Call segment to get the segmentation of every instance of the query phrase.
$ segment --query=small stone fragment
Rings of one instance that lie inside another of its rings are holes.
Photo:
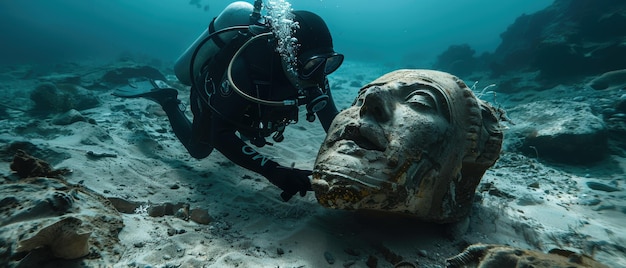
[[[601,205],[593,209],[595,211],[597,211],[612,210],[616,209],[616,206],[613,204],[603,204],[605,205]]]
[[[151,205],[147,210],[149,216],[154,217],[161,217],[165,215],[174,215],[174,204],[167,202],[162,204],[156,205]]]
[[[326,260],[329,264],[333,264],[335,263],[335,259],[333,255],[330,252],[326,251],[324,252],[324,256]]]
[[[52,119],[51,123],[55,125],[69,125],[76,122],[81,121],[87,121],[87,119],[78,111],[74,109],[72,109],[56,116]]]
[[[189,218],[193,221],[200,224],[209,224],[213,220],[211,216],[209,214],[207,210],[203,209],[196,208],[191,210]]]
[[[85,154],[89,157],[92,158],[98,158],[109,157],[116,158],[117,156],[117,154],[111,153],[101,152],[97,152],[89,151]]]
[[[601,203],[601,200],[596,198],[591,198],[587,199],[582,199],[580,202],[581,205],[589,206],[593,206],[597,205]]]
[[[344,248],[344,252],[348,254],[348,255],[355,256],[359,256],[360,254],[360,252],[356,250],[349,248],[345,249]]]
[[[366,263],[367,267],[372,268],[376,268],[378,265],[378,258],[372,255],[370,255],[367,260]]]
[[[177,230],[176,230],[172,228],[168,228],[167,230],[167,234],[170,236],[172,236],[176,234],[177,234]]]
[[[586,183],[588,187],[594,190],[609,192],[620,191],[620,189],[606,184],[590,181]]]
[[[189,220],[189,204],[185,204],[179,209],[178,209],[174,216],[184,220],[187,221]]]
[[[348,260],[343,263],[343,267],[347,268],[351,267],[356,264],[356,261],[354,260]]]
[[[136,202],[132,202],[121,198],[114,197],[110,197],[106,199],[108,199],[116,210],[122,213],[131,214],[135,213],[135,211],[140,205],[140,204]],[[105,194],[109,191],[105,190]]]

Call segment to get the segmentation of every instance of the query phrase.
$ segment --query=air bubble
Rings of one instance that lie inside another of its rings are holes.
[[[269,1],[267,6],[268,14],[266,18],[274,35],[277,39],[277,46],[276,50],[281,56],[287,65],[287,70],[293,74],[291,75],[296,75],[296,67],[297,58],[296,60],[297,46],[297,38],[293,37],[293,34],[299,27],[298,23],[293,20],[295,18],[292,12],[291,4],[283,0],[275,0],[273,1]]]

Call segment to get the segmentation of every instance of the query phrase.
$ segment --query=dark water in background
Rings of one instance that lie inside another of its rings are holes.
[[[166,62],[173,62],[220,11],[232,1],[212,0],[4,0],[0,2],[0,63],[46,63],[86,59],[107,60],[118,58],[121,53],[132,53],[157,58]],[[363,0],[290,0],[293,9],[305,9],[318,13],[327,21],[334,38],[336,50],[345,54],[347,59],[376,61],[383,64],[406,65],[429,67],[433,59],[450,45],[468,43],[479,52],[495,50],[500,41],[499,36],[518,16],[535,12],[549,5],[552,1],[542,0],[511,0],[507,1],[479,0],[389,0],[382,1]]]

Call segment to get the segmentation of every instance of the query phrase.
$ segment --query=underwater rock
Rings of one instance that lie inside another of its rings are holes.
[[[114,158],[118,157],[118,155],[114,153],[101,152],[87,151],[85,155],[90,159],[97,159],[110,157],[108,158]]]
[[[177,211],[183,207],[184,203],[179,203],[175,205],[173,203],[167,202],[166,203],[160,204],[152,204],[148,207],[147,212],[149,216],[154,217],[162,217],[166,215],[174,215],[176,211]]]
[[[137,208],[141,206],[138,202],[134,202],[128,201],[124,199],[115,197],[108,197],[107,199],[111,202],[112,206],[118,211],[122,213],[128,214],[132,214],[136,212]]]
[[[445,51],[441,54],[437,56],[437,59],[432,68],[439,70],[455,74],[462,77],[470,74],[480,69],[480,61],[474,56],[476,51],[467,44],[460,45],[452,45]]]
[[[99,99],[94,95],[88,92],[88,90],[73,84],[55,84],[47,82],[38,85],[31,93],[30,98],[35,104],[32,108],[31,112],[38,114],[46,114],[69,111],[70,109],[83,110],[93,108],[100,105]]]
[[[547,253],[521,249],[503,245],[474,244],[469,246],[461,253],[446,260],[446,267],[450,268],[473,267],[490,268],[513,267],[557,268],[608,268],[608,266],[602,264],[585,255],[561,249],[554,249]]]
[[[601,183],[597,182],[590,181],[585,184],[590,188],[594,190],[602,191],[607,192],[611,192],[620,191],[620,189],[616,187]]]
[[[56,115],[52,120],[52,124],[57,125],[69,125],[76,122],[81,121],[87,121],[87,119],[78,111],[74,109],[72,109],[64,113]]]
[[[622,70],[617,70],[604,73],[590,81],[587,86],[595,90],[607,90],[626,89],[626,69],[620,69]]]
[[[21,252],[30,251],[37,248],[44,247],[48,247],[54,257],[66,259],[73,259],[83,257],[89,253],[89,245],[88,240],[91,232],[81,233],[76,232],[82,224],[82,220],[72,217],[68,217],[40,230],[33,237],[20,241],[16,252]]]
[[[65,173],[52,169],[47,162],[30,156],[19,149],[11,166],[16,168],[25,179],[9,181],[0,184],[0,196],[5,197],[0,200],[0,241],[7,242],[2,246],[10,249],[11,256],[7,258],[0,258],[0,267],[38,267],[52,260],[60,267],[67,267],[71,264],[63,259],[76,259],[92,253],[98,258],[90,258],[82,260],[84,266],[94,267],[101,266],[109,266],[118,262],[124,251],[119,244],[118,234],[124,225],[119,214],[106,199],[81,185],[69,184],[60,176]],[[87,230],[85,233],[79,229]],[[14,238],[20,238],[19,242]]]
[[[84,266],[92,267],[109,266],[118,262],[124,250],[119,243],[118,234],[124,225],[119,213],[101,196],[79,185],[72,185],[61,179],[36,177],[0,184],[0,196],[11,197],[1,199],[0,204],[0,241],[6,241],[6,247],[10,249],[11,256],[6,258],[0,258],[0,267],[37,267],[54,259],[75,259],[92,253],[100,257],[83,259]],[[60,267],[68,267],[69,263],[56,260]]]
[[[71,155],[67,153],[63,153],[54,151],[48,148],[41,148],[34,144],[30,142],[24,141],[15,141],[13,142],[7,142],[4,146],[0,146],[0,157],[3,161],[8,162],[12,161],[16,153],[20,150],[24,151],[33,156],[42,159],[47,159],[46,163],[57,164],[71,157]]]
[[[213,219],[209,214],[207,210],[198,208],[190,209],[190,205],[186,203],[179,203],[175,204],[168,202],[161,204],[152,204],[143,206],[138,202],[129,201],[124,199],[113,197],[109,197],[108,199],[115,208],[120,212],[128,214],[139,213],[146,213],[152,217],[174,216],[184,220],[191,220],[200,224],[207,224],[213,221]],[[145,209],[145,211],[141,211],[141,209]]]
[[[327,262],[327,263],[331,265],[335,263],[335,261],[336,261],[334,257],[330,252],[326,251],[325,251],[323,255],[324,255],[324,257]]]
[[[190,205],[185,203],[185,204],[174,213],[174,216],[183,220],[188,221],[190,213],[189,210]]]
[[[503,137],[500,123],[503,113],[476,97],[463,81],[450,74],[431,70],[397,70],[381,77],[362,88],[353,105],[336,116],[316,159],[312,183],[318,203],[326,207],[341,209],[365,209],[408,214],[425,221],[442,222],[455,222],[468,215],[476,188],[486,170],[493,165],[499,157]]]
[[[68,169],[64,169],[54,170],[51,165],[44,161],[35,157],[31,156],[22,150],[18,150],[10,166],[11,170],[16,172],[18,176],[22,178],[35,177],[49,177],[54,178],[59,177],[70,172]]]
[[[206,209],[202,209],[196,208],[195,209],[191,209],[189,217],[189,219],[197,223],[202,224],[208,224],[213,221],[212,217],[211,217]]]
[[[33,108],[34,111],[43,113],[46,112],[61,112],[70,110],[72,106],[70,97],[68,94],[64,94],[57,88],[55,84],[51,83],[42,83],[33,90],[30,95],[30,99],[34,102],[35,106]]]
[[[624,68],[623,60],[626,56],[626,48],[623,44],[623,38],[626,34],[626,28],[613,25],[626,25],[626,2],[617,0],[594,2],[583,0],[557,0],[545,9],[532,14],[521,16],[501,34],[502,41],[493,54],[491,69],[494,74],[532,70],[537,70],[541,72],[540,79],[566,79],[582,75],[591,75]]]
[[[584,164],[593,163],[604,159],[608,151],[608,132],[605,125],[601,119],[593,114],[590,105],[586,103],[559,100],[539,101],[518,106],[508,110],[509,117],[516,123],[507,133],[512,138],[508,139],[505,147],[511,150],[518,151],[533,157],[546,158],[553,161],[571,164]]]

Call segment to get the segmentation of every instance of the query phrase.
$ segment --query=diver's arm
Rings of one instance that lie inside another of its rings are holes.
[[[265,156],[259,153],[240,139],[235,133],[236,129],[230,124],[218,116],[214,116],[212,122],[212,143],[215,149],[216,149],[234,163],[249,170],[263,175],[269,172],[270,169],[275,168],[278,164]]]
[[[328,102],[325,107],[316,113],[326,133],[328,130],[333,120],[338,113],[338,110],[334,102],[328,81],[328,79],[326,79],[325,84],[325,92],[328,96],[329,97]]]
[[[264,176],[273,184],[282,190],[281,196],[284,201],[288,201],[292,196],[299,192],[302,197],[308,191],[312,190],[309,178],[311,171],[292,168],[284,167],[262,155],[245,143],[235,135],[235,129],[229,124],[222,119],[215,117],[212,119],[213,141],[214,147],[230,160],[240,166]]]

